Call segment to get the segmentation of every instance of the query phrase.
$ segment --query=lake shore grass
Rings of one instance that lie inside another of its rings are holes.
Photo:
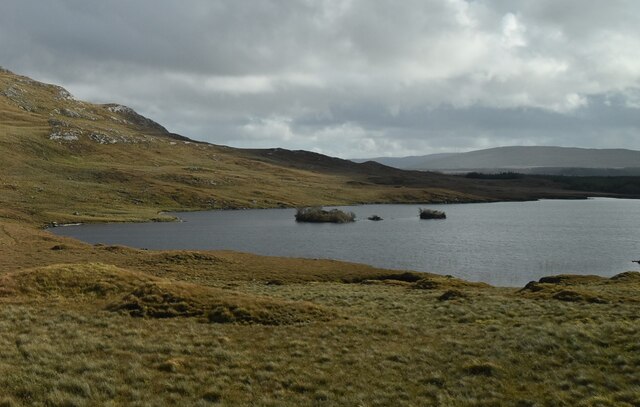
[[[535,405],[636,406],[640,401],[640,380],[635,373],[640,366],[639,273],[626,273],[613,278],[560,276],[517,288],[499,288],[434,274],[392,271],[339,261],[266,257],[226,251],[147,251],[118,246],[91,245],[60,237],[16,221],[0,220],[0,341],[4,363],[0,367],[0,386],[4,405],[225,405]]]

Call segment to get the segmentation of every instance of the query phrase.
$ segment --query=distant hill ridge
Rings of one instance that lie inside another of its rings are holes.
[[[471,178],[421,171],[407,171],[372,162],[361,164],[312,152],[281,149],[239,149],[196,141],[171,133],[163,126],[121,104],[95,104],[78,100],[63,88],[0,70],[0,210],[0,219],[10,219],[37,224],[146,220],[167,220],[166,211],[205,209],[288,207],[366,203],[418,203],[477,202],[550,198],[583,198],[589,196],[640,196],[640,188],[635,185],[602,183],[576,184],[566,180],[527,178],[500,180]],[[432,160],[449,160],[450,156],[442,155]]]
[[[370,159],[391,166],[403,169],[426,170],[449,170],[453,171],[486,169],[499,170],[526,170],[550,168],[560,169],[564,168],[605,169],[639,168],[640,172],[640,151],[625,149],[594,149],[546,146],[508,146],[474,151],[463,153],[441,154],[395,158],[387,157]],[[365,160],[354,160],[359,163]]]

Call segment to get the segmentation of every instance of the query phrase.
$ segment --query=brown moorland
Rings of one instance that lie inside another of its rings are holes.
[[[500,288],[435,274],[383,270],[363,265],[326,260],[276,258],[221,251],[147,251],[118,246],[91,245],[50,234],[41,228],[49,223],[147,220],[169,220],[164,210],[318,205],[367,202],[459,202],[548,197],[584,197],[595,192],[567,190],[560,182],[541,179],[485,180],[394,170],[371,163],[361,165],[304,152],[239,150],[189,141],[118,105],[96,105],[74,100],[62,89],[0,70],[0,380],[0,406],[161,405],[309,405],[640,406],[640,312],[640,273],[628,272],[612,277],[551,276],[521,288]]]

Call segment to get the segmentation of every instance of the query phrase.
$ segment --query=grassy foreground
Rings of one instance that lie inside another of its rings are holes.
[[[397,171],[282,150],[247,152],[186,141],[122,109],[71,100],[63,90],[0,70],[0,406],[95,406],[223,405],[292,406],[306,405],[575,406],[640,406],[640,273],[626,273],[610,278],[564,276],[547,278],[523,288],[498,288],[433,274],[390,271],[335,261],[275,258],[230,252],[146,251],[117,246],[94,246],[52,235],[41,228],[45,223],[166,219],[160,210],[379,202],[417,202],[468,201],[585,195],[539,179],[534,186],[519,181],[473,180]]]
[[[625,273],[611,279],[570,276],[544,279],[523,289],[497,288],[432,274],[391,272],[362,265],[332,261],[275,258],[228,252],[154,252],[115,246],[90,246],[13,222],[1,222],[0,227],[0,397],[0,405],[82,406],[87,405],[341,405],[614,406],[640,406],[640,295],[640,273]]]

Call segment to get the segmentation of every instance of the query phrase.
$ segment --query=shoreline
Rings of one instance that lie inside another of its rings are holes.
[[[396,272],[436,273],[441,276],[452,275],[470,282],[488,284],[495,287],[508,288],[520,288],[530,282],[546,276],[559,274],[586,275],[576,270],[571,271],[558,270],[554,273],[551,269],[544,273],[533,273],[532,278],[511,278],[512,282],[498,282],[506,278],[494,278],[501,274],[488,271],[486,276],[495,276],[487,279],[483,273],[475,277],[467,276],[468,270],[464,268],[454,270],[449,268],[440,269],[436,266],[425,264],[414,264],[413,266],[401,263],[395,266],[389,262],[369,261],[363,260],[361,256],[346,256],[337,257],[321,257],[322,260],[364,265]],[[111,239],[110,245],[117,245],[137,250],[141,249],[156,252],[179,251],[196,252],[209,252],[213,253],[230,250],[235,252],[258,256],[271,257],[286,259],[296,259],[313,260],[323,253],[303,254],[295,252],[285,253],[281,250],[267,251],[245,247],[233,247],[222,245],[207,247],[196,246],[156,247],[150,242],[142,242],[118,243],[118,239]],[[403,204],[374,204],[340,205],[335,207],[350,209],[371,206],[394,206],[417,207],[421,205],[411,203]],[[64,237],[74,239],[84,244],[93,245],[101,240],[99,236],[94,236],[93,240],[86,241],[72,235],[59,234],[52,228],[47,228],[46,231],[58,237]],[[606,278],[631,269],[614,267],[614,268],[602,268],[610,271],[602,272],[591,270],[590,274]],[[166,212],[158,213],[165,215],[175,215],[173,222],[187,222],[178,216],[182,213],[218,213],[229,210],[193,211]],[[538,199],[529,201],[514,201],[478,202],[482,204],[499,203],[509,203],[551,201],[576,201],[576,199]],[[85,225],[112,224],[117,225],[134,224],[149,224],[154,222],[109,222],[105,223],[94,223]],[[634,200],[629,198],[587,197],[582,201],[593,200]],[[290,211],[294,208],[256,208],[252,210],[258,212],[263,209]],[[432,206],[447,205],[457,205],[466,206],[466,204],[427,204]],[[523,268],[517,275],[525,275],[524,271],[533,271],[528,268]],[[367,223],[365,216],[360,214],[358,221]],[[84,226],[78,224],[66,226]],[[251,209],[235,209],[239,210],[249,210]],[[326,206],[330,208],[334,206]]]
[[[337,207],[354,207],[372,205],[443,205],[458,204],[465,205],[478,204],[501,203],[533,202],[546,200],[559,201],[563,200],[572,201],[585,200],[603,198],[607,199],[632,200],[640,200],[640,197],[612,195],[601,194],[601,195],[568,196],[548,197],[547,196],[529,199],[521,199],[517,198],[509,199],[496,199],[456,201],[422,201],[418,202],[412,201],[379,201],[352,203],[347,204],[343,203],[322,204],[291,206],[237,207],[215,208],[180,208],[168,210],[166,209],[159,210],[156,214],[161,216],[176,213],[212,212],[225,211],[239,211],[275,209],[295,209],[299,207],[315,207],[315,206],[332,208]],[[114,219],[105,221],[95,221],[89,218],[85,218],[80,222],[74,222],[60,223],[56,221],[52,221],[41,223],[41,228],[46,230],[53,227],[74,226],[78,224],[110,224],[133,223],[147,223],[180,222],[180,218],[173,216],[163,218],[147,217],[134,220],[129,220],[125,219],[121,220]],[[55,222],[58,226],[52,226]]]

